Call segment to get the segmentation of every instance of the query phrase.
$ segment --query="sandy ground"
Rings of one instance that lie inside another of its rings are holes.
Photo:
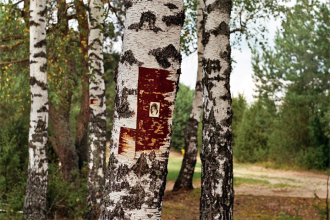
[[[269,182],[269,184],[252,183],[253,184],[244,183],[234,188],[236,195],[254,195],[275,196],[315,198],[315,194],[321,198],[326,198],[327,194],[327,175],[315,173],[307,171],[278,170],[252,165],[240,164],[234,163],[234,176],[244,178],[259,180],[265,180]],[[165,190],[170,190],[173,188],[174,182],[168,182]],[[194,181],[194,188],[200,188],[200,181]],[[178,153],[171,153],[170,156],[178,156],[183,157]],[[195,170],[200,172],[200,168]]]
[[[234,176],[244,178],[259,180],[266,180],[271,184],[258,184],[254,183],[252,184],[244,183],[234,188],[236,195],[256,195],[273,196],[296,197],[314,198],[315,194],[321,198],[326,198],[327,194],[327,175],[306,171],[278,170],[263,167],[254,165],[242,164],[234,163]],[[172,190],[174,185],[173,180],[166,183],[166,191]],[[177,157],[183,158],[181,153],[170,151],[170,157]],[[194,188],[200,188],[201,185],[200,181],[194,181]],[[196,168],[195,172],[201,172],[200,168]],[[196,161],[200,162],[199,156]],[[330,180],[329,182],[329,191],[330,189]],[[109,153],[107,152],[107,157]],[[330,198],[330,191],[329,196]]]

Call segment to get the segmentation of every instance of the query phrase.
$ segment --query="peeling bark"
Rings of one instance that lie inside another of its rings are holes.
[[[200,121],[203,105],[203,88],[202,84],[203,70],[202,61],[204,49],[202,42],[202,38],[203,10],[204,4],[203,0],[199,0],[197,8],[197,34],[198,56],[198,63],[197,78],[194,96],[191,112],[186,126],[185,133],[185,152],[180,172],[178,177],[174,185],[173,191],[186,190],[193,190],[193,179],[194,171],[196,163],[197,151],[198,153],[197,138],[198,126]]]
[[[42,0],[37,0],[30,2],[30,77],[31,99],[30,125],[29,134],[29,151],[28,174],[25,199],[24,203],[23,212],[25,218],[29,220],[40,219],[46,219],[46,198],[48,174],[47,146],[48,136],[48,95],[46,65],[47,65],[46,52],[46,24],[43,11],[46,11],[46,1]]]
[[[231,61],[230,60],[231,51],[229,37],[229,25],[232,0],[207,0],[205,4],[203,15],[204,20],[203,43],[205,47],[204,51],[203,66],[203,83],[204,87],[203,91],[204,99],[203,132],[203,145],[201,154],[202,166],[202,184],[200,206],[200,219],[233,219],[233,204],[234,200],[233,179],[232,131],[231,126],[232,116],[230,86]]]
[[[162,202],[166,183],[167,167],[171,137],[172,118],[180,70],[181,55],[178,51],[182,21],[183,2],[179,0],[165,1],[132,0],[125,2],[127,9],[124,39],[122,51],[129,52],[123,54],[116,77],[116,92],[115,109],[111,143],[109,164],[103,196],[101,203],[101,212],[100,219],[161,219]],[[167,16],[173,16],[171,22],[162,19]]]
[[[87,202],[88,208],[87,219],[96,219],[99,217],[100,209],[99,209],[101,200],[102,190],[104,186],[105,161],[106,137],[106,114],[105,91],[105,85],[103,77],[104,72],[103,57],[103,35],[102,30],[104,17],[103,16],[104,10],[102,1],[98,0],[90,0],[90,13],[89,17],[90,23],[89,41],[88,45],[89,69],[91,75],[89,92],[90,98],[89,106],[90,110],[90,121],[88,166],[89,170],[87,186],[88,186],[88,195]]]

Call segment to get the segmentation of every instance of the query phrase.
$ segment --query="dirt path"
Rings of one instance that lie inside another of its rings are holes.
[[[321,198],[326,198],[327,190],[327,175],[321,174],[317,174],[312,172],[304,171],[277,170],[266,168],[259,166],[250,165],[234,164],[234,177],[249,178],[268,181],[271,184],[260,185],[256,184],[256,186],[251,185],[247,184],[243,184],[235,188],[236,194],[243,195],[261,195],[278,196],[301,197],[314,197],[314,193]]]
[[[327,175],[304,171],[278,170],[252,165],[234,163],[234,175],[237,181],[234,188],[236,195],[256,195],[273,196],[296,197],[304,197],[315,198],[314,193],[321,198],[326,198],[327,190],[326,184],[327,182]],[[174,182],[167,182],[166,190],[170,190],[173,188]],[[194,188],[200,188],[200,181],[194,181]],[[179,157],[183,158],[180,154],[171,152],[170,156]],[[200,172],[200,167],[194,171],[196,172]]]

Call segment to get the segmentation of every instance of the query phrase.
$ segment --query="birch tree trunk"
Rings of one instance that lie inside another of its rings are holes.
[[[185,133],[185,152],[180,172],[174,186],[173,191],[186,190],[193,190],[193,179],[194,171],[196,163],[197,151],[198,153],[197,138],[198,126],[201,118],[203,102],[203,95],[202,82],[203,72],[202,61],[204,49],[202,43],[202,33],[203,11],[204,4],[203,0],[199,0],[197,8],[197,35],[198,57],[198,68],[196,85],[195,90],[194,97],[192,105],[191,113],[186,126]]]
[[[180,71],[181,56],[179,50],[180,33],[184,18],[183,0],[161,0],[157,1],[141,0],[129,0],[125,2],[126,8],[126,20],[121,59],[116,76],[116,88],[115,109],[112,134],[109,164],[101,206],[101,212],[100,219],[161,219],[162,202],[166,183],[167,167],[171,137],[172,118]]]
[[[106,114],[105,91],[105,85],[103,77],[104,70],[103,59],[103,36],[102,32],[103,22],[103,4],[101,0],[91,0],[90,5],[89,52],[88,50],[89,62],[89,70],[91,75],[89,91],[90,99],[90,133],[89,135],[90,139],[89,156],[88,195],[88,219],[96,219],[99,214],[99,209],[104,181],[105,166],[106,130]]]
[[[41,0],[30,1],[30,77],[31,99],[30,125],[29,134],[29,151],[28,174],[25,201],[23,211],[25,218],[29,220],[42,219],[46,219],[46,198],[48,174],[47,147],[48,135],[47,131],[48,127],[48,98],[47,75],[46,38],[46,21],[45,17],[46,11],[46,1]]]
[[[203,15],[203,23],[204,27],[203,36],[204,53],[203,64],[204,107],[203,126],[203,145],[201,154],[202,166],[202,184],[200,206],[200,219],[233,219],[233,204],[234,200],[233,181],[233,176],[232,133],[231,126],[232,118],[231,99],[230,86],[231,62],[230,58],[231,54],[231,50],[229,38],[229,25],[232,2],[231,0],[206,0]]]

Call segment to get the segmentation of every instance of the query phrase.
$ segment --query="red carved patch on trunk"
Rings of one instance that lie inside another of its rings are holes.
[[[128,140],[135,140],[135,152],[147,150],[157,150],[168,141],[167,137],[170,132],[168,121],[172,116],[172,110],[169,108],[174,104],[165,98],[172,96],[175,88],[175,82],[168,79],[171,73],[167,70],[155,69],[140,67],[139,70],[138,87],[137,120],[136,129],[124,128],[122,127],[120,131],[120,136],[118,153],[123,155],[126,150],[132,147],[132,143],[131,141],[128,147]]]
[[[165,100],[174,89],[175,87],[175,82],[167,79],[171,73],[166,70],[154,69],[139,67],[138,94],[137,123],[137,130],[136,151],[151,150],[156,150],[166,143],[166,138],[170,131],[168,123],[168,119],[172,117],[172,112],[169,107],[174,103]],[[157,110],[156,118],[152,116],[152,107],[159,102],[159,107]]]
[[[129,152],[134,152],[135,150],[136,132],[136,130],[134,129],[122,127],[120,129],[120,136],[119,143],[118,154],[122,154],[131,151]]]

